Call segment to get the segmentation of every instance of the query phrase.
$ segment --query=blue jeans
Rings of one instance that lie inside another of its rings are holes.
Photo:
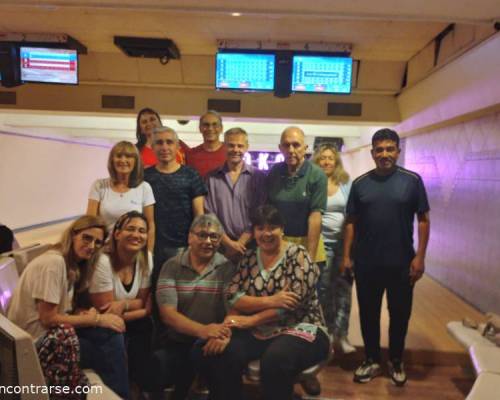
[[[80,362],[81,368],[91,368],[98,374],[105,384],[123,399],[128,399],[129,393],[129,385],[127,363],[127,357],[125,347],[124,336],[121,334],[106,328],[80,328],[76,330],[80,344]]]
[[[343,241],[338,241],[334,243],[330,242],[325,242],[325,247],[327,258],[326,263],[321,263],[320,268],[320,276],[318,280],[318,294],[320,303],[322,307],[328,331],[336,337],[342,337],[347,336],[348,332],[350,314],[351,308],[352,286],[352,280],[340,273],[340,263],[342,259],[343,251]]]

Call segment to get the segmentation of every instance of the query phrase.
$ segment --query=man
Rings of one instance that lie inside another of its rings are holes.
[[[321,214],[326,209],[327,193],[327,178],[323,171],[317,166],[305,159],[307,147],[304,134],[300,128],[291,126],[285,129],[281,136],[279,148],[285,158],[284,162],[275,164],[269,174],[267,181],[268,202],[276,207],[285,220],[285,233],[287,240],[304,245],[308,251],[313,261],[318,262],[326,260],[324,246],[320,243],[321,221]]]
[[[159,277],[156,295],[161,320],[166,329],[162,342],[162,351],[155,352],[153,359],[153,371],[161,371],[160,381],[156,385],[158,389],[166,384],[175,384],[175,389],[173,399],[178,400],[185,399],[194,378],[193,368],[190,359],[190,351],[197,340],[224,339],[231,335],[231,330],[223,324],[225,315],[224,288],[230,281],[234,272],[234,267],[226,258],[216,252],[219,246],[223,232],[221,224],[213,214],[204,214],[196,217],[191,225],[188,238],[189,248],[164,264]]]
[[[208,194],[205,199],[205,209],[218,217],[224,227],[225,233],[222,238],[222,242],[225,256],[235,261],[245,252],[247,244],[252,238],[250,218],[250,212],[255,209],[264,202],[265,192],[264,188],[265,180],[265,175],[244,162],[243,157],[248,150],[248,135],[242,128],[232,128],[224,133],[224,141],[226,152],[226,160],[224,165],[209,173],[206,180],[208,190]]]
[[[281,135],[279,148],[286,161],[274,165],[269,174],[267,181],[268,202],[276,207],[285,220],[284,234],[286,240],[305,246],[313,262],[326,262],[326,255],[324,246],[320,239],[322,214],[326,208],[327,196],[327,177],[319,167],[305,159],[307,147],[304,133],[300,128],[292,126],[286,128]],[[315,376],[309,376],[300,383],[309,395],[319,395],[321,391],[320,383]]]
[[[223,129],[222,120],[221,116],[215,111],[209,111],[200,117],[199,125],[199,129],[203,136],[203,143],[200,145],[191,149],[186,152],[186,165],[190,166],[199,172],[204,179],[208,172],[217,168],[223,165],[226,157],[226,151],[223,144],[219,139]]]
[[[174,256],[188,244],[188,236],[189,228],[195,216],[203,214],[204,195],[207,193],[205,185],[197,172],[191,168],[179,164],[176,160],[176,154],[179,148],[179,140],[175,131],[167,127],[160,127],[155,129],[153,140],[153,149],[158,161],[157,166],[145,169],[145,180],[151,185],[156,202],[154,211],[155,215],[156,233],[154,255],[154,267],[152,277],[152,289],[154,290],[158,275],[161,267],[165,261]]]
[[[380,315],[383,294],[386,290],[390,320],[389,337],[389,372],[393,383],[399,386],[404,385],[407,379],[402,360],[405,339],[411,312],[413,287],[416,281],[421,278],[425,268],[424,263],[430,228],[429,207],[425,189],[420,176],[396,165],[400,153],[398,133],[389,129],[381,129],[373,135],[371,152],[376,168],[357,178],[353,183],[347,206],[347,216],[342,267],[350,269],[354,265],[362,334],[364,342],[366,361],[354,372],[354,381],[360,383],[368,382],[381,373],[380,360]],[[418,224],[418,247],[415,253],[413,246],[413,222],[416,213]],[[351,257],[351,247],[354,242],[354,257]]]

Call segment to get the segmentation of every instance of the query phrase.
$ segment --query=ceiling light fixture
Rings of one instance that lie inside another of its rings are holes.
[[[242,14],[238,12],[235,12],[231,13],[231,16],[236,17],[238,17],[242,15]]]

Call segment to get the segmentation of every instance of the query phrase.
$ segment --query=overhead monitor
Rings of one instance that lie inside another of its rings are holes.
[[[220,52],[216,56],[216,89],[270,91],[274,90],[275,80],[275,55],[267,53]]]
[[[292,92],[332,93],[347,94],[351,93],[352,75],[352,58],[323,55],[299,55],[295,54],[293,57],[292,80]]]
[[[29,47],[21,47],[20,52],[21,81],[26,82],[50,83],[65,84],[78,84],[78,57],[77,50],[51,48]]]

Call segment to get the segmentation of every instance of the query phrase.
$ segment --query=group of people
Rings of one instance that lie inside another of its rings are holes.
[[[190,149],[171,128],[162,126],[159,114],[150,108],[141,110],[137,118],[137,144],[118,142],[111,150],[108,162],[109,178],[97,180],[91,187],[86,215],[73,222],[57,245],[31,262],[23,272],[9,307],[8,317],[33,336],[48,384],[86,384],[80,368],[93,367],[107,385],[123,398],[129,398],[129,382],[135,383],[143,392],[159,393],[167,386],[174,386],[173,399],[186,399],[196,374],[205,378],[212,400],[242,399],[242,376],[250,361],[260,359],[260,378],[264,399],[292,399],[294,383],[302,371],[329,358],[332,340],[344,353],[356,350],[347,340],[352,284],[355,276],[366,359],[353,375],[356,382],[367,382],[380,374],[380,313],[382,294],[387,291],[391,321],[389,371],[394,384],[403,385],[406,379],[402,358],[411,307],[413,286],[424,271],[424,257],[429,234],[429,208],[422,180],[417,174],[395,165],[399,154],[399,136],[386,128],[374,133],[371,152],[377,168],[351,182],[336,148],[322,144],[308,161],[304,132],[298,127],[288,127],[282,132],[279,147],[286,161],[274,165],[267,175],[243,161],[249,146],[247,133],[241,128],[228,129],[221,142],[222,117],[212,110],[201,116],[199,125],[204,143]],[[301,382],[309,394],[320,394],[319,381],[313,375]],[[416,253],[413,246],[413,216],[418,215],[418,244]]]

